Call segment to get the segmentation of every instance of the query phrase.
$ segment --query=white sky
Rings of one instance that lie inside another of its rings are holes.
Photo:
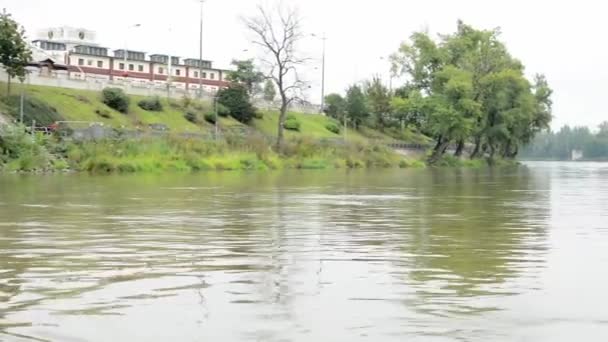
[[[501,27],[504,40],[513,55],[523,61],[529,75],[545,72],[554,91],[554,128],[563,124],[596,126],[600,122],[608,119],[604,96],[608,97],[608,48],[605,43],[608,23],[605,19],[606,5],[597,0],[518,0],[506,1],[474,0],[376,0],[372,1],[352,0],[348,1],[328,0],[284,0],[298,6],[304,19],[304,31],[312,33],[327,32],[327,59],[326,92],[342,92],[349,84],[377,74],[387,77],[389,64],[379,58],[394,52],[413,31],[427,28],[432,32],[453,32],[458,18],[479,28]],[[197,0],[86,0],[0,0],[0,7],[6,8],[33,36],[37,29],[62,25],[83,27],[97,31],[99,44],[114,48],[122,48],[128,35],[129,49],[140,50],[152,53],[175,51],[182,57],[198,57],[198,36],[199,6]],[[247,33],[239,18],[252,12],[259,0],[207,0],[205,6],[204,58],[213,60],[218,67],[227,67],[232,58],[240,59],[256,57],[256,52],[249,42]],[[321,43],[311,37],[300,46],[307,57],[319,58],[308,67],[305,76],[312,86],[309,96],[312,101],[318,102],[320,97],[320,65]],[[142,27],[126,34],[125,26],[141,22]],[[172,27],[172,33],[168,35],[168,27]]]

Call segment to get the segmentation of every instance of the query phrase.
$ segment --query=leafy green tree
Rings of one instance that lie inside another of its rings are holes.
[[[347,92],[346,101],[346,112],[348,117],[351,121],[357,130],[364,122],[368,118],[369,114],[366,102],[365,96],[360,86],[356,85],[353,85],[348,88]]]
[[[272,102],[275,100],[276,96],[276,89],[272,80],[269,79],[265,81],[263,92],[263,97],[265,101]]]
[[[326,96],[325,99],[325,107],[324,111],[327,116],[331,117],[340,121],[344,120],[344,115],[346,111],[346,100],[339,94],[334,93]]]
[[[239,83],[244,85],[250,95],[254,95],[257,91],[256,91],[260,83],[264,81],[264,76],[262,72],[256,70],[253,59],[249,59],[247,60],[233,60],[231,64],[235,66],[236,70],[229,72],[227,76],[227,79],[232,82]]]
[[[391,108],[392,116],[402,124],[402,126],[408,126],[420,132],[426,133],[428,113],[426,111],[425,100],[418,89],[412,88],[406,86],[397,90],[396,96],[391,99]]]
[[[392,56],[393,68],[410,79],[406,87],[397,90],[395,99],[391,101],[393,116],[416,124],[418,129],[437,140],[430,162],[438,161],[450,145],[456,145],[456,156],[462,155],[468,142],[474,147],[471,158],[483,156],[513,158],[518,154],[520,147],[532,141],[534,136],[549,126],[552,107],[551,98],[552,92],[545,77],[541,75],[537,76],[532,84],[525,78],[523,64],[510,55],[506,47],[500,40],[500,30],[478,30],[459,21],[456,32],[439,36],[437,40],[433,39],[425,32],[418,32],[412,35],[409,42],[403,44],[397,53]]]
[[[382,130],[390,124],[391,118],[391,94],[389,89],[384,85],[379,77],[375,77],[365,85],[365,93],[367,100],[369,110],[376,128]]]
[[[219,104],[226,107],[232,117],[243,123],[249,123],[254,118],[256,109],[251,103],[249,93],[244,85],[234,83],[228,87],[220,90],[217,95]]]
[[[7,96],[10,95],[11,85],[11,78],[17,78],[23,83],[27,72],[26,67],[33,57],[25,38],[25,31],[12,17],[5,9],[0,15],[0,62],[4,67],[8,75],[7,84]]]
[[[599,131],[598,136],[603,137],[607,137],[608,139],[608,121],[603,121],[599,126]]]

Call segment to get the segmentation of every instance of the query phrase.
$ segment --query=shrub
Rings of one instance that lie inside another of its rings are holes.
[[[123,90],[119,88],[105,88],[102,92],[102,102],[108,106],[113,109],[126,114],[128,111],[130,101],[129,97],[125,94]]]
[[[95,112],[97,115],[103,118],[107,118],[107,119],[111,118],[111,116],[110,111],[109,111],[105,109],[96,109]]]
[[[336,124],[332,122],[330,123],[328,123],[325,127],[327,130],[335,134],[340,134],[340,127]]]
[[[209,123],[211,124],[215,124],[216,122],[216,118],[215,113],[206,113],[204,116],[204,120]]]
[[[197,123],[198,121],[198,116],[195,112],[191,111],[187,111],[184,115],[184,118],[188,121],[192,123]]]
[[[295,131],[300,131],[300,127],[301,125],[300,123],[295,116],[291,115],[288,115],[283,125],[285,129]]]
[[[230,110],[225,106],[218,102],[217,107],[218,116],[223,117],[228,117],[230,114]]]
[[[227,88],[221,89],[218,93],[218,103],[226,107],[233,118],[242,123],[249,123],[255,115],[255,107],[251,104],[248,91],[245,87],[239,84],[232,84]],[[218,113],[220,108],[218,106]]]
[[[145,98],[138,102],[138,106],[143,109],[147,111],[152,111],[159,112],[163,110],[163,107],[161,102],[158,96],[153,96],[155,97],[149,97]]]
[[[264,113],[262,111],[256,110],[254,114],[254,118],[257,119],[262,120],[264,117]]]
[[[45,102],[34,97],[25,97],[23,110],[24,114],[24,123],[26,126],[30,126],[33,120],[36,120],[36,126],[48,126],[55,122],[64,120],[62,116],[58,113],[56,109]],[[20,116],[20,95],[15,95],[4,99],[8,108],[8,112],[15,120],[19,120]]]

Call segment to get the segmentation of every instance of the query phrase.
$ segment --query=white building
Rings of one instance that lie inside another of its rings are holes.
[[[59,64],[67,64],[68,78],[79,80],[93,80],[127,82],[144,87],[151,87],[166,88],[169,81],[171,86],[186,90],[198,90],[201,84],[204,91],[213,92],[228,85],[226,81],[226,70],[213,68],[212,62],[195,58],[182,59],[173,55],[169,64],[169,55],[153,54],[146,56],[145,52],[126,50],[126,60],[124,49],[115,50],[111,53],[107,47],[100,46],[95,40],[96,36],[95,32],[81,28],[63,27],[40,30],[36,39],[32,42],[34,59],[38,61],[50,59]]]

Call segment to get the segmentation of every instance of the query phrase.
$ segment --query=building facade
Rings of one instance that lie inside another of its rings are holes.
[[[48,29],[40,31],[36,40],[32,42],[35,59],[40,60],[52,59],[57,63],[66,63],[68,72],[68,78],[76,80],[82,80],[122,82],[141,87],[164,88],[170,87],[187,90],[202,90],[208,92],[213,92],[228,85],[226,78],[226,70],[214,68],[211,61],[189,58],[183,59],[179,57],[160,54],[152,54],[148,55],[144,52],[120,49],[112,51],[108,48],[98,45],[95,41],[95,33],[84,29],[64,27]]]

